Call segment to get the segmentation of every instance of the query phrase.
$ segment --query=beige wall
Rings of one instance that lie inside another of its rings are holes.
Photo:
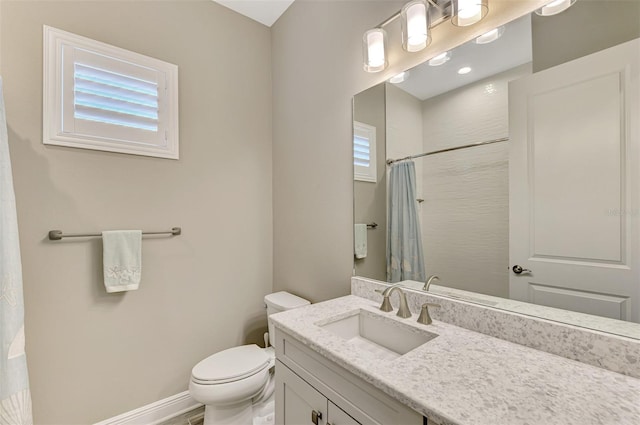
[[[388,132],[387,143],[387,158],[394,159],[402,158],[424,152],[423,141],[422,104],[420,100],[391,83],[385,83],[386,95],[386,108]],[[423,163],[418,159],[415,163],[416,179],[416,194],[418,200],[423,198]]]
[[[367,256],[362,259],[355,259],[354,266],[356,275],[369,277],[380,280],[386,280],[386,161],[386,142],[387,131],[385,111],[385,85],[377,85],[354,96],[353,108],[354,120],[376,127],[376,168],[377,182],[354,181],[354,223],[377,223],[378,227],[367,230]]]
[[[551,17],[541,17],[533,14],[532,23],[533,70],[537,72],[636,38],[640,37],[640,0],[579,0],[567,11]]]
[[[266,325],[262,297],[272,289],[271,89],[269,29],[208,0],[144,2],[2,1],[0,28],[2,68],[22,249],[26,312],[27,352],[35,418],[37,424],[86,424],[107,418],[186,390],[191,368],[200,360],[218,350],[241,343],[251,336],[259,340]],[[180,161],[169,160],[42,145],[42,28],[45,24],[178,64],[180,76]],[[128,293],[106,294],[102,285],[100,238],[46,241],[48,229],[79,232],[127,228],[166,229],[182,225],[184,235],[173,238],[148,238],[143,241],[143,270],[140,290]]]
[[[318,301],[347,294],[353,263],[352,217],[353,213],[351,143],[351,99],[355,94],[435,55],[522,15],[543,4],[546,0],[492,0],[491,12],[480,25],[465,28],[454,28],[449,22],[439,26],[433,31],[433,44],[420,53],[406,53],[400,48],[399,21],[389,26],[389,68],[380,74],[368,74],[362,70],[362,34],[399,10],[403,2],[367,1],[313,1],[297,0],[272,27],[273,101],[274,273],[274,288],[291,290],[314,301]]]

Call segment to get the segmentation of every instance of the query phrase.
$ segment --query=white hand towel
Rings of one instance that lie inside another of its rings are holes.
[[[355,224],[354,227],[355,257],[358,259],[364,259],[367,255],[367,224]]]
[[[106,290],[109,293],[132,290],[138,289],[141,275],[141,242],[142,232],[139,230],[132,230],[128,231],[106,231],[102,232],[103,244],[103,260],[104,282]]]

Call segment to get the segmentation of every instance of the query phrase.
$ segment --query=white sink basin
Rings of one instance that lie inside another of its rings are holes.
[[[342,338],[349,344],[374,354],[379,358],[390,359],[396,358],[439,336],[430,332],[413,327],[387,317],[381,314],[377,314],[366,310],[359,309],[344,315],[317,324],[323,328]]]

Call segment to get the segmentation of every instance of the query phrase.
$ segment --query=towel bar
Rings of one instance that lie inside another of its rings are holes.
[[[64,238],[71,237],[99,237],[103,235],[100,233],[72,234],[65,234],[60,230],[50,230],[48,233],[49,240],[60,240]],[[173,236],[181,235],[181,227],[173,227],[170,231],[148,232],[142,232],[143,235],[156,235],[169,234]]]

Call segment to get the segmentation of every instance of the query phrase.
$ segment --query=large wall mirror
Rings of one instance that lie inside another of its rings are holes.
[[[528,15],[430,60],[354,97],[354,269],[356,275],[424,290],[429,279],[431,292],[632,337],[640,339],[640,1],[577,1],[571,8],[555,16]]]

